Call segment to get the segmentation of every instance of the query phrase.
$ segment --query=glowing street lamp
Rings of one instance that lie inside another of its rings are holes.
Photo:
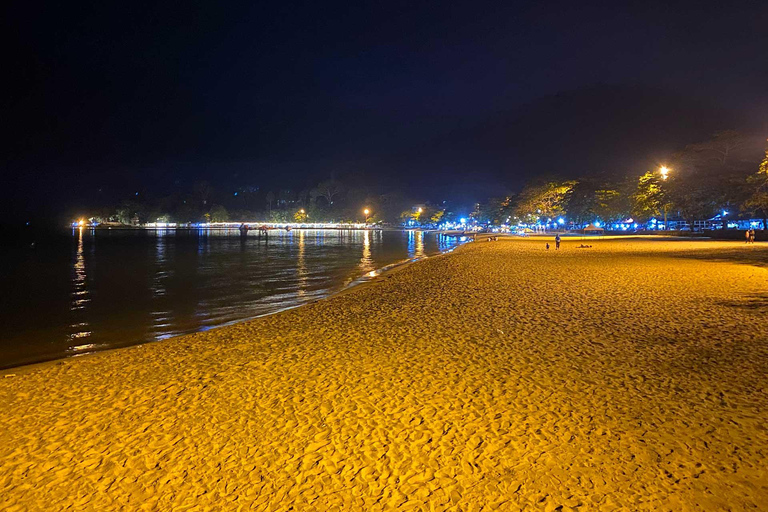
[[[366,208],[363,210],[365,221],[364,223],[366,224],[368,223],[369,213],[370,215],[370,210],[367,208]]]

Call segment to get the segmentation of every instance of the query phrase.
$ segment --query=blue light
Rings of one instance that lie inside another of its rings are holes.
[[[729,212],[727,210],[723,210],[722,215],[724,216],[728,215]]]
[[[565,221],[564,220],[563,218],[559,218],[558,221],[559,224],[563,225]]]
[[[238,194],[238,192],[236,192],[235,191],[234,196],[237,196]]]
[[[463,225],[464,224],[466,223],[466,219],[465,218],[461,218],[460,221]]]
[[[595,227],[601,227],[601,223],[599,221],[595,221],[594,223]]]

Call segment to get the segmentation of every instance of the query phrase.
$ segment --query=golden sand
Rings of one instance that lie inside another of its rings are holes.
[[[195,335],[9,372],[15,376],[0,376],[0,510],[340,510],[766,510],[768,494],[768,246],[721,242],[598,241],[589,249],[575,249],[582,241],[564,241],[562,251],[545,251],[541,241],[503,241],[465,245],[452,254],[423,261],[344,294],[288,312]]]

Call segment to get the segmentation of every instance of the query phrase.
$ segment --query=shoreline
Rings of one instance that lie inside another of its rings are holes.
[[[66,355],[39,360],[0,368],[0,380],[8,374],[16,374],[27,373],[23,370],[28,368],[32,369],[58,363],[69,359],[90,357],[107,352],[123,350],[154,343],[158,343],[182,337],[227,327],[300,308],[346,293],[353,288],[361,287],[372,283],[405,266],[427,259],[447,255],[466,243],[461,243],[449,249],[430,255],[423,256],[419,258],[410,258],[389,264],[351,280],[337,289],[333,289],[323,296],[311,301],[282,308],[250,317],[229,321],[224,323],[166,337],[158,339],[96,349],[92,350],[76,352]],[[375,274],[368,278],[369,274]]]
[[[470,240],[438,253],[418,258],[410,258],[386,265],[379,269],[374,270],[375,275],[370,278],[366,278],[369,272],[343,285],[338,289],[331,291],[326,295],[309,302],[286,307],[273,311],[242,319],[229,321],[221,324],[164,338],[81,352],[5,367],[0,367],[0,380],[9,374],[13,375],[26,373],[37,368],[49,366],[72,359],[89,358],[105,353],[125,350],[150,344],[172,341],[178,338],[215,330],[302,308],[349,292],[373,284],[377,280],[417,262],[450,254],[473,241]],[[587,236],[586,239],[598,242],[603,241],[629,239],[652,241],[698,241],[703,239],[696,237],[680,237],[661,235],[611,235],[607,236]],[[499,234],[498,239],[512,241],[550,241],[555,235],[543,234],[536,234],[523,237],[509,234]],[[562,238],[572,242],[578,237],[580,242],[584,241],[584,235],[575,235]],[[712,239],[705,240],[722,243],[732,243],[732,240]],[[482,237],[483,233],[479,239],[473,242],[485,242]]]
[[[0,431],[0,508],[181,509],[191,507],[321,510],[341,509],[382,510],[559,509],[758,509],[768,498],[768,473],[762,456],[767,449],[768,335],[762,328],[768,305],[768,246],[721,242],[610,240],[577,251],[578,240],[565,240],[559,252],[544,250],[539,240],[498,242],[466,245],[447,256],[400,267],[385,277],[295,309],[230,326],[81,358],[70,358],[0,382],[0,397],[6,428]]]

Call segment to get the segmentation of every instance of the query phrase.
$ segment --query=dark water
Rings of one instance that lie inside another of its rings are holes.
[[[26,243],[2,251],[0,322],[0,368],[155,340],[205,329],[309,302],[345,287],[387,265],[452,249],[457,240],[419,232],[301,230],[272,232],[267,241],[258,239],[253,233],[243,241],[236,232],[196,231],[127,231],[79,229],[65,235],[38,240],[33,247]]]

